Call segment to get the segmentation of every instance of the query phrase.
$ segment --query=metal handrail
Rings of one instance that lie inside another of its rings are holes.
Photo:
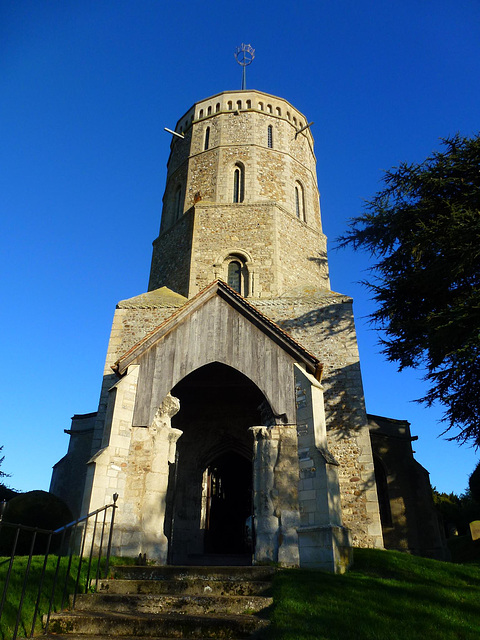
[[[92,565],[96,560],[95,577],[95,588],[97,587],[101,572],[101,562],[104,550],[105,527],[109,525],[109,532],[105,558],[104,578],[108,576],[112,543],[115,514],[117,507],[118,494],[113,494],[113,503],[104,506],[55,530],[51,530],[3,521],[3,513],[5,509],[5,502],[2,503],[0,510],[0,533],[4,527],[15,529],[6,577],[0,602],[0,624],[5,607],[14,562],[16,558],[23,554],[16,554],[20,532],[32,533],[15,625],[12,640],[16,640],[22,617],[22,610],[27,590],[29,576],[38,535],[46,535],[47,539],[43,555],[44,557],[30,630],[28,637],[33,637],[35,626],[40,610],[40,606],[52,541],[55,536],[61,536],[52,587],[49,598],[44,630],[47,634],[58,586],[62,589],[61,604],[60,609],[63,609],[68,592],[68,585],[75,548],[79,548],[79,560],[72,600],[72,608],[74,608],[77,595],[80,591],[80,583],[82,564],[83,559],[88,555],[88,565],[84,591],[88,591],[92,569]],[[98,517],[102,512],[103,516],[100,540],[97,546],[97,557],[94,558]],[[95,518],[89,551],[85,549],[87,536],[88,520]],[[69,557],[63,583],[59,580],[62,559]],[[78,528],[84,522],[80,544],[76,544],[76,535]],[[111,509],[110,523],[107,523],[107,511]],[[65,554],[65,542],[68,536],[68,542]],[[24,623],[25,631],[28,624]]]

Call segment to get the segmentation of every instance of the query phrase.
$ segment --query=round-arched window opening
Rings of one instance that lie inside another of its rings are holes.
[[[242,293],[242,264],[238,261],[234,260],[228,264],[227,283],[230,287],[240,294]]]

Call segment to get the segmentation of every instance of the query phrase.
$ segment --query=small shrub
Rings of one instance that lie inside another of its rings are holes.
[[[31,491],[12,498],[7,504],[3,518],[4,522],[12,523],[49,530],[54,530],[72,521],[73,517],[69,508],[60,498],[44,491]],[[0,533],[0,554],[9,555],[12,549],[15,533],[13,528],[7,527],[2,527]],[[16,551],[17,555],[27,555],[30,551],[32,536],[31,532],[21,532],[18,541]],[[44,553],[46,544],[46,535],[38,534],[33,553],[40,554]],[[60,536],[56,536],[52,541],[51,551],[56,551],[60,542]]]

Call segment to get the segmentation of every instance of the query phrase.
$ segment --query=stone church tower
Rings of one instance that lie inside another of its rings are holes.
[[[51,490],[65,499],[75,511],[89,512],[110,501],[114,492],[119,494],[115,553],[134,555],[142,552],[158,562],[178,564],[272,562],[341,571],[348,565],[350,546],[383,547],[371,444],[364,402],[351,299],[330,290],[325,238],[322,229],[313,140],[307,119],[287,101],[260,91],[227,91],[196,103],[179,120],[172,140],[159,237],[154,242],[148,292],[119,303],[114,316],[98,412],[73,418],[69,454],[55,466]]]

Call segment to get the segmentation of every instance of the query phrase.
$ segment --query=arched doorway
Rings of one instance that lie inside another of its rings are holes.
[[[247,524],[252,515],[252,461],[232,451],[221,455],[213,460],[205,470],[204,490],[205,494],[204,515],[203,514],[205,535],[204,540],[204,549],[206,554],[231,554],[236,555],[251,554],[252,550],[251,534],[248,535]]]
[[[215,362],[198,369],[187,376],[174,387],[170,393],[180,399],[180,411],[172,419],[172,426],[184,432],[177,444],[177,458],[175,468],[170,477],[167,507],[166,533],[170,544],[169,561],[174,564],[250,564],[252,551],[251,543],[246,535],[246,522],[252,513],[252,471],[253,439],[248,430],[251,426],[265,424],[266,409],[270,410],[264,395],[250,379],[232,367]]]

